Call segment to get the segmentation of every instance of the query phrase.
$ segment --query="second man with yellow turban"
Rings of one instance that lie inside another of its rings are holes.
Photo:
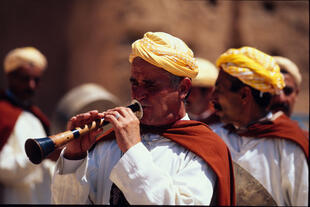
[[[220,124],[213,126],[214,131],[223,139],[230,149],[234,163],[235,172],[237,205],[263,205],[269,206],[273,205],[284,206],[304,206],[308,205],[308,164],[309,142],[299,127],[281,112],[273,114],[269,109],[270,101],[273,95],[279,93],[285,84],[279,67],[273,57],[255,48],[249,47],[244,47],[237,49],[229,49],[219,57],[216,64],[220,70],[214,94],[217,113],[226,125]],[[247,177],[250,180],[244,181]]]

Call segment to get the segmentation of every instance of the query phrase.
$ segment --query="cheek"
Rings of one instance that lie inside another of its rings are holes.
[[[218,95],[218,99],[217,99],[219,103],[222,107],[225,107],[226,106],[228,102],[226,96]]]
[[[199,104],[198,103],[202,104],[202,102],[204,98],[205,97],[203,97],[198,93],[193,93],[195,94],[191,94],[193,95],[188,97],[191,98],[191,99],[194,105],[194,103],[195,103]]]
[[[292,94],[292,95],[288,97],[288,101],[292,104],[295,102],[296,98],[296,94]]]
[[[171,111],[178,107],[179,100],[178,93],[176,92],[163,92],[152,96],[152,103],[157,106],[160,110],[159,110],[160,112],[158,113],[166,113],[167,111]]]
[[[24,81],[20,81],[16,80],[17,81],[14,80],[11,85],[15,90],[17,90],[21,91],[25,89],[26,87],[27,89],[27,85]]]
[[[233,98],[235,97],[224,96],[221,100],[223,101],[221,102],[220,103],[222,107],[222,109],[226,111],[226,113],[233,113],[238,110],[239,107],[240,109],[240,104],[242,103],[237,103],[235,99]]]

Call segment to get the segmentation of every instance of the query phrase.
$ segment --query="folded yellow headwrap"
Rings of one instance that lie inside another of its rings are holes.
[[[131,64],[135,57],[140,57],[151,64],[164,69],[169,72],[177,76],[188,77],[193,78],[197,76],[198,72],[198,67],[192,51],[183,41],[169,34],[162,32],[146,32],[143,38],[136,41],[132,44],[132,49],[131,53],[129,57],[129,61]]]
[[[224,71],[233,76],[236,77],[244,83],[262,92],[277,93],[285,86],[285,83],[279,67],[276,63],[273,57],[266,54],[254,48],[250,47],[243,47],[239,49],[230,49],[220,56],[216,62],[216,67],[221,67]]]
[[[4,71],[6,74],[22,66],[29,64],[41,69],[45,69],[47,65],[47,61],[45,57],[40,51],[35,48],[31,47],[24,47],[22,48],[17,48],[9,52],[5,58],[4,63]]]
[[[204,87],[210,87],[214,86],[219,72],[215,65],[211,63],[211,62],[207,60],[202,58],[196,57],[197,62],[199,71],[197,76],[192,80],[192,84],[193,86]]]

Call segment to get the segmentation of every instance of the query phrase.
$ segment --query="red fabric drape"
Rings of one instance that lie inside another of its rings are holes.
[[[22,109],[14,106],[12,105],[8,102],[4,100],[0,100],[0,152],[7,141],[14,128],[15,124],[16,121],[22,111]]]
[[[283,114],[278,117],[278,118],[271,122],[264,122],[256,123],[248,127],[246,132],[241,133],[237,133],[241,136],[251,137],[266,138],[281,138],[289,140],[294,142],[298,144],[303,150],[308,160],[309,160],[309,140],[306,136],[305,134],[295,121],[292,120],[284,114]]]
[[[233,168],[230,153],[226,145],[218,135],[213,132],[209,128],[206,124],[197,121],[187,120],[181,120],[176,122],[172,125],[168,127],[164,128],[153,128],[153,132],[161,135],[183,146],[199,156],[211,167],[217,176],[218,180],[216,186],[216,199],[214,204],[223,206],[234,205],[236,204],[235,197]],[[114,138],[114,133],[112,128],[96,140],[105,140]]]
[[[47,134],[49,134],[50,123],[48,119],[38,107],[33,105],[28,108],[25,109],[19,106],[9,99],[3,91],[1,91],[0,94],[0,152],[7,141],[14,128],[16,122],[19,116],[23,110],[28,110],[36,116],[41,122]]]

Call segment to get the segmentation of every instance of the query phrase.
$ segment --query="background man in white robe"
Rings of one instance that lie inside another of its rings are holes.
[[[285,83],[285,87],[283,88],[281,92],[273,97],[273,102],[271,108],[274,112],[279,111],[283,111],[289,118],[292,114],[293,110],[296,99],[299,93],[301,81],[302,81],[302,78],[298,68],[297,65],[287,58],[279,56],[274,56],[275,61],[279,65],[281,73],[283,74]]]
[[[243,47],[239,49],[230,49],[221,55],[217,61],[217,65],[220,69],[219,77],[216,82],[216,87],[214,92],[216,113],[221,117],[221,121],[225,123],[225,128],[222,123],[213,127],[214,131],[223,139],[228,146],[231,152],[233,161],[253,176],[267,191],[272,197],[278,206],[308,206],[308,163],[309,143],[300,128],[281,112],[273,114],[268,109],[272,95],[280,91],[284,86],[284,81],[279,67],[272,57],[254,48],[248,47]],[[260,203],[253,203],[253,197],[248,197],[247,200],[243,200],[243,205],[263,205]],[[246,188],[250,189],[256,185],[252,184],[251,186],[241,186],[241,190]],[[241,194],[237,191],[237,206]]]
[[[34,47],[25,47],[15,49],[9,52],[5,58],[4,63],[4,71],[6,75],[8,85],[6,90],[0,92],[0,190],[0,203],[5,204],[50,204],[51,192],[50,188],[53,169],[55,162],[48,159],[39,165],[35,165],[30,162],[24,150],[24,144],[26,139],[36,137],[46,137],[49,129],[49,122],[44,114],[37,107],[32,104],[31,100],[38,88],[41,77],[47,65],[46,57]]]
[[[274,96],[272,100],[271,109],[273,112],[282,111],[289,117],[291,117],[293,112],[295,103],[297,98],[300,91],[300,85],[302,81],[302,77],[298,68],[296,64],[289,59],[285,57],[279,56],[274,56],[275,61],[279,65],[281,73],[283,74],[285,83],[285,86],[280,93]],[[303,129],[304,132],[309,139],[308,129]],[[300,124],[302,124],[303,123],[299,123],[301,127],[307,127]]]

